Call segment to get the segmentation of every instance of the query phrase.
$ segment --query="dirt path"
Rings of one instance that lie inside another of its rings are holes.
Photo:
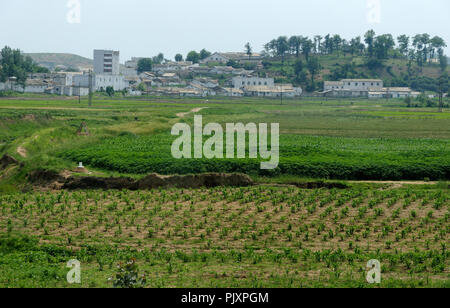
[[[437,182],[431,181],[428,182],[424,181],[347,181],[350,183],[359,183],[378,184],[386,184],[391,186],[391,188],[400,188],[404,186],[402,185],[433,185],[437,184]]]
[[[204,109],[209,108],[207,107],[204,107],[200,108],[195,108],[188,112],[181,113],[177,113],[176,116],[182,118],[186,116],[191,113],[197,113],[203,110]]]

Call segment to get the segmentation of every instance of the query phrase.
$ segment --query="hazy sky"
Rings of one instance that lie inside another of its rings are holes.
[[[256,51],[260,51],[266,42],[280,35],[297,35],[312,36],[317,34],[338,33],[347,39],[364,33],[372,27],[378,34],[392,33],[395,37],[400,34],[409,34],[426,33],[442,36],[450,47],[450,0],[263,0],[62,0],[0,0],[0,46],[8,45],[26,52],[62,52],[73,53],[92,58],[92,49],[110,49],[121,50],[121,63],[133,56],[152,56],[162,51],[168,59],[179,53],[185,54],[189,51],[205,48],[211,51],[242,51],[246,42],[250,42]],[[67,6],[69,1],[80,1],[80,23],[69,23],[67,17],[69,10]],[[376,2],[380,3],[380,14],[378,18]],[[368,8],[368,3],[375,3],[373,11]],[[450,55],[450,48],[446,48],[446,53]]]

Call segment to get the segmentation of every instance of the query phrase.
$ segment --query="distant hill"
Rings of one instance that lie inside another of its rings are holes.
[[[23,55],[29,56],[36,62],[42,66],[46,67],[51,70],[54,70],[57,66],[62,66],[66,68],[75,68],[80,70],[93,67],[93,60],[76,55],[72,54],[60,53],[26,53]]]

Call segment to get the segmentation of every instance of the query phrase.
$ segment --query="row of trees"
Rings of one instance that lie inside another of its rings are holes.
[[[139,60],[137,69],[139,73],[146,71],[151,71],[153,66],[153,65],[162,63],[166,60],[161,52],[160,54],[152,58],[144,58]],[[194,51],[189,52],[186,57],[186,61],[191,61],[194,63],[198,63],[212,54],[208,51],[206,49],[202,49],[200,52]],[[175,54],[175,61],[178,62],[184,61],[184,58],[182,54]]]
[[[7,46],[6,46],[1,50],[0,63],[0,82],[5,82],[11,77],[16,77],[18,83],[24,86],[27,78],[28,73],[48,73],[49,70],[36,64],[29,56],[25,57],[19,49],[13,49]]]
[[[151,71],[154,64],[160,64],[164,62],[165,60],[164,54],[163,53],[159,53],[158,55],[151,58],[143,58],[138,61],[137,68],[138,73],[146,72],[147,71]]]
[[[431,59],[440,59],[440,61],[446,60],[444,53],[444,48],[447,47],[446,42],[441,37],[437,36],[432,37],[428,34],[419,34],[412,37],[405,35],[401,35],[397,38],[397,42],[391,34],[376,35],[375,31],[371,30],[362,37],[360,36],[347,40],[338,35],[329,35],[324,36],[317,35],[312,38],[301,36],[281,36],[265,44],[264,48],[266,56],[277,56],[294,55],[298,57],[303,54],[307,61],[311,54],[332,54],[336,53],[356,55],[362,55],[380,60],[387,59],[390,57],[404,57],[416,61],[421,66]]]

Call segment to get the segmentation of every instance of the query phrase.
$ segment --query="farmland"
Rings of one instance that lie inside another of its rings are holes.
[[[382,263],[382,287],[449,287],[448,235],[449,229],[450,112],[446,108],[441,114],[432,108],[407,108],[403,101],[333,100],[325,101],[309,99],[283,101],[247,98],[202,99],[151,97],[144,99],[111,99],[96,97],[91,108],[83,101],[50,97],[0,99],[0,155],[8,154],[21,162],[0,171],[0,286],[19,287],[68,287],[65,278],[67,260],[78,259],[83,265],[82,287],[113,287],[108,278],[115,276],[117,264],[135,258],[141,272],[147,272],[148,287],[370,287],[365,278],[367,260],[376,259]],[[204,122],[280,123],[280,166],[272,172],[260,172],[259,159],[219,160],[174,160],[170,154],[170,146],[175,137],[170,135],[171,126],[180,122],[193,125],[193,110],[199,110]],[[54,190],[30,182],[28,175],[38,168],[78,176],[73,170],[81,160],[92,176],[141,178],[148,173],[183,174],[206,172],[242,172],[251,176],[256,185],[248,187],[222,187],[195,189],[165,188],[150,190]],[[86,123],[90,134],[81,136],[76,133],[82,122]],[[297,184],[306,181],[315,184],[313,189],[306,189]],[[320,188],[320,183],[340,183],[334,188]]]
[[[450,140],[416,139],[382,139],[323,137],[318,137],[284,134],[280,140],[280,154],[281,160],[278,168],[274,171],[261,170],[258,159],[248,159],[180,160],[172,158],[170,146],[176,137],[169,135],[154,135],[146,137],[128,136],[108,139],[98,144],[91,145],[84,149],[77,149],[63,153],[65,157],[74,161],[82,161],[97,168],[115,170],[125,173],[145,174],[154,172],[162,174],[186,174],[206,172],[238,172],[262,176],[291,175],[316,178],[325,178],[349,180],[421,180],[425,178],[436,180],[450,178]]]
[[[1,247],[2,259],[0,286],[63,286],[64,262],[74,257],[81,261],[86,269],[83,287],[109,287],[107,278],[114,275],[115,265],[132,257],[149,273],[150,287],[255,287],[368,286],[365,282],[365,263],[371,259],[378,259],[383,265],[383,286],[448,286],[448,228],[450,195],[448,190],[428,187],[387,190],[374,190],[361,187],[344,190],[306,190],[289,187],[260,186],[248,188],[223,188],[192,190],[175,189],[131,192],[123,191],[90,191],[47,193],[33,193],[2,197]],[[35,242],[40,238],[40,246]]]

